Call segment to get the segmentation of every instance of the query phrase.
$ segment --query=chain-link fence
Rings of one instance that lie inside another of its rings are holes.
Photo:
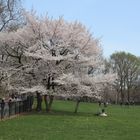
[[[26,100],[13,101],[9,100],[8,102],[1,101],[0,104],[0,119],[4,119],[24,112],[30,111],[32,110],[33,100],[33,99],[29,97],[28,99],[28,96]]]

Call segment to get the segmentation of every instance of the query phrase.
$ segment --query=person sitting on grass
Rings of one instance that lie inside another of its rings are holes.
[[[105,109],[102,109],[102,111],[99,115],[99,116],[106,117],[108,115],[105,113]]]
[[[105,113],[105,109],[101,109],[103,110],[99,110],[99,112],[94,115],[98,116],[105,117],[108,115]]]

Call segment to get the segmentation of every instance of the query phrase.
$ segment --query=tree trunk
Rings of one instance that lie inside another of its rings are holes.
[[[48,108],[49,106],[48,111],[52,110],[51,109],[54,97],[55,96],[51,95],[49,97],[49,104]]]
[[[48,96],[46,95],[44,95],[44,100],[46,108],[46,112],[48,109]]]
[[[54,96],[52,95],[49,96],[45,95],[44,98],[45,103],[46,107],[46,111],[49,112],[51,111],[52,104],[53,102]]]
[[[41,111],[42,109],[42,95],[41,97],[40,93],[37,92],[37,104],[36,111]]]
[[[127,100],[129,104],[130,101],[130,89],[128,87],[127,96]]]
[[[120,92],[121,94],[121,104],[124,104],[124,95],[122,87],[121,88]]]
[[[80,101],[81,100],[77,100],[74,113],[77,113]]]

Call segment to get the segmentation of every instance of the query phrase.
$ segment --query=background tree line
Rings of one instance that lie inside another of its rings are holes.
[[[136,102],[140,102],[140,95],[139,91],[140,79],[140,58],[130,53],[122,52],[116,52],[112,54],[108,60],[106,60],[106,70],[110,69],[115,73],[117,74],[117,78],[115,82],[113,88],[115,97],[114,100],[112,96],[112,99],[117,103],[124,103],[128,102],[129,103]]]

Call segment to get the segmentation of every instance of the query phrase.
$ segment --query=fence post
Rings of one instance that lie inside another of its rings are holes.
[[[21,113],[23,113],[23,100],[19,103],[21,103]]]
[[[19,101],[19,115],[21,112],[21,101]]]
[[[11,109],[12,103],[11,98],[8,103],[9,107],[9,118],[11,115]]]

